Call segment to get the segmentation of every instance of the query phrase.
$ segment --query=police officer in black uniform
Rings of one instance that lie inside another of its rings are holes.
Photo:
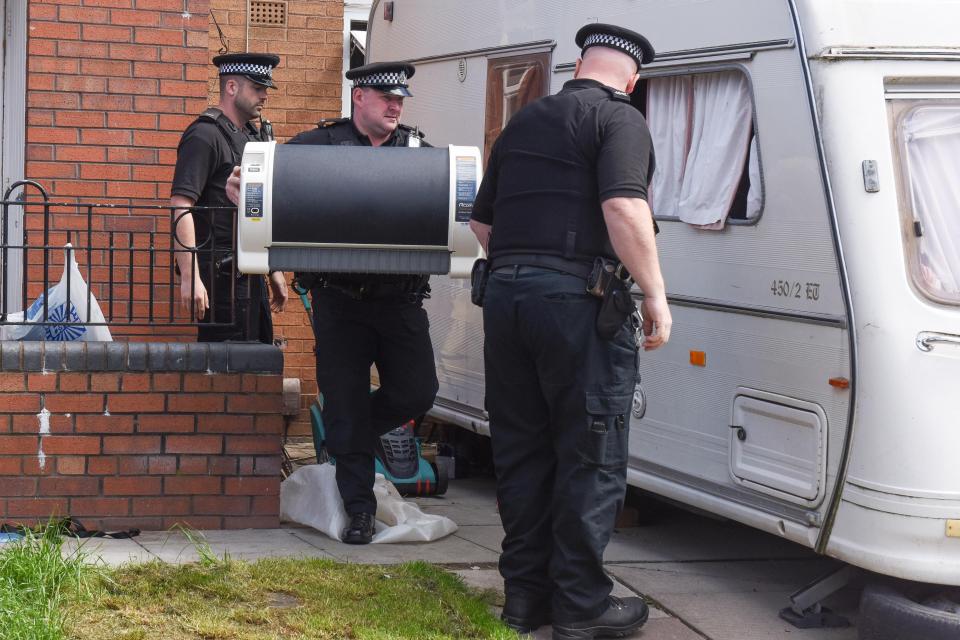
[[[323,395],[323,413],[327,451],[336,458],[336,480],[350,522],[341,535],[344,542],[363,545],[373,539],[376,504],[374,493],[374,450],[379,436],[428,411],[432,406],[438,388],[428,322],[421,302],[429,290],[426,276],[319,273],[297,275],[301,284],[311,290],[316,347],[318,388]],[[345,74],[352,82],[353,117],[321,121],[319,128],[296,135],[288,144],[393,147],[427,147],[418,130],[399,124],[404,98],[411,96],[406,80],[416,72],[411,63],[383,62],[356,67]],[[380,385],[374,393],[370,393],[370,366],[376,363]]]
[[[489,253],[491,271],[483,300],[485,379],[500,512],[505,532],[500,568],[505,581],[506,600],[502,618],[521,633],[552,621],[555,639],[624,636],[645,623],[648,609],[640,598],[617,599],[609,595],[613,585],[602,569],[602,558],[625,494],[629,416],[637,375],[638,348],[655,349],[668,340],[671,322],[655,244],[655,226],[645,197],[655,162],[645,118],[629,103],[641,63],[652,60],[654,49],[642,35],[613,25],[589,24],[575,36],[582,53],[573,78],[558,94],[538,100],[514,115],[495,143],[475,203],[471,226]],[[625,269],[644,292],[642,344],[639,338]]]
[[[178,270],[181,275],[181,303],[190,314],[209,324],[199,326],[198,341],[205,342],[233,340],[272,343],[271,307],[262,276],[239,275],[236,271],[234,257],[234,232],[236,208],[226,197],[225,184],[233,168],[239,165],[246,141],[269,139],[269,131],[257,129],[250,121],[260,115],[269,88],[273,88],[272,71],[279,63],[279,57],[271,54],[235,53],[216,56],[212,62],[219,67],[220,95],[218,106],[208,108],[185,130],[180,141],[172,188],[171,205],[177,208],[175,249],[197,248],[195,262],[188,250],[176,253]],[[276,272],[269,275],[273,297],[272,310],[281,311],[288,296],[283,273]],[[194,206],[219,208],[197,211],[186,209]]]

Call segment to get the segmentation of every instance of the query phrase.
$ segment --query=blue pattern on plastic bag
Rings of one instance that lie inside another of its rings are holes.
[[[48,325],[44,327],[44,335],[47,340],[56,341],[68,341],[75,340],[81,337],[87,330],[86,326],[80,325],[67,325],[59,324],[57,325]],[[49,321],[57,323],[73,322],[78,323],[82,321],[73,304],[65,303],[56,307],[49,311]],[[65,312],[69,304],[69,315]]]

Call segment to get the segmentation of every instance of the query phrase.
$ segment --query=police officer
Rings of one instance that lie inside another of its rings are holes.
[[[625,495],[629,412],[637,376],[638,348],[655,349],[668,340],[671,322],[655,244],[655,227],[645,198],[654,163],[650,134],[642,115],[629,103],[641,63],[652,60],[654,49],[641,34],[611,25],[591,24],[578,31],[576,41],[582,52],[574,76],[557,95],[540,99],[514,115],[494,145],[475,203],[471,226],[489,254],[491,271],[483,302],[486,398],[497,479],[498,500],[505,534],[500,564],[507,594],[502,619],[522,633],[552,621],[555,639],[624,636],[645,623],[648,609],[640,598],[617,599],[609,595],[613,585],[602,569],[602,556]],[[620,280],[625,268],[643,291],[643,342],[639,343],[628,282]],[[586,291],[589,287],[604,291],[603,300]]]
[[[430,410],[438,388],[428,322],[421,300],[429,290],[426,276],[323,273],[311,278],[299,276],[302,284],[310,283],[316,344],[318,388],[323,395],[323,414],[327,449],[336,459],[336,480],[350,522],[341,535],[344,543],[369,544],[374,532],[376,501],[373,493],[374,475],[374,450],[379,436]],[[288,144],[390,147],[427,145],[416,130],[400,124],[404,98],[412,96],[406,80],[415,74],[414,65],[398,62],[383,62],[365,65],[346,72],[347,79],[352,80],[352,117],[322,121],[318,128],[295,136]],[[370,366],[376,363],[380,385],[374,393],[370,393]]]
[[[260,115],[269,88],[273,88],[272,71],[279,63],[279,57],[271,54],[235,53],[216,56],[212,61],[219,69],[220,98],[217,107],[209,107],[184,131],[179,144],[172,188],[171,206],[176,207],[175,249],[196,248],[196,260],[188,250],[176,253],[177,266],[181,275],[180,302],[191,316],[207,323],[198,329],[198,340],[202,342],[241,340],[272,343],[271,308],[262,276],[239,276],[234,267],[234,224],[236,208],[226,197],[225,184],[234,166],[239,165],[246,141],[263,139],[267,132],[258,130],[250,121]],[[275,272],[268,276],[273,294],[272,310],[281,312],[288,296],[283,273]],[[195,206],[220,208],[193,212],[186,208]]]

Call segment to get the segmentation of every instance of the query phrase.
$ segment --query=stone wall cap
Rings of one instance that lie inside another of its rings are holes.
[[[78,371],[82,372],[123,371],[283,374],[283,354],[277,346],[254,343],[94,342],[0,341],[0,371]]]

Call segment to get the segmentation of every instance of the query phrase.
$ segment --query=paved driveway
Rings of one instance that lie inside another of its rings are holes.
[[[617,580],[616,595],[644,595],[654,602],[650,620],[634,638],[645,640],[767,640],[781,638],[800,640],[856,640],[855,629],[799,630],[781,620],[776,613],[787,604],[788,595],[838,565],[788,541],[732,523],[665,506],[645,525],[617,530],[605,556],[607,570]],[[461,575],[469,584],[502,592],[502,582],[496,569],[502,533],[491,479],[452,480],[446,497],[416,499],[425,511],[450,516],[459,526],[458,532],[442,540],[426,544],[378,544],[363,546],[344,545],[310,529],[291,525],[277,530],[202,531],[211,552],[243,560],[269,556],[318,556],[353,562],[388,564],[420,559],[445,566]],[[91,540],[88,547],[112,564],[158,558],[171,562],[189,562],[197,559],[196,547],[181,533],[147,532],[132,540]],[[855,620],[858,590],[846,589],[827,600],[832,609]],[[543,628],[534,635],[535,639],[550,638],[549,629]]]

